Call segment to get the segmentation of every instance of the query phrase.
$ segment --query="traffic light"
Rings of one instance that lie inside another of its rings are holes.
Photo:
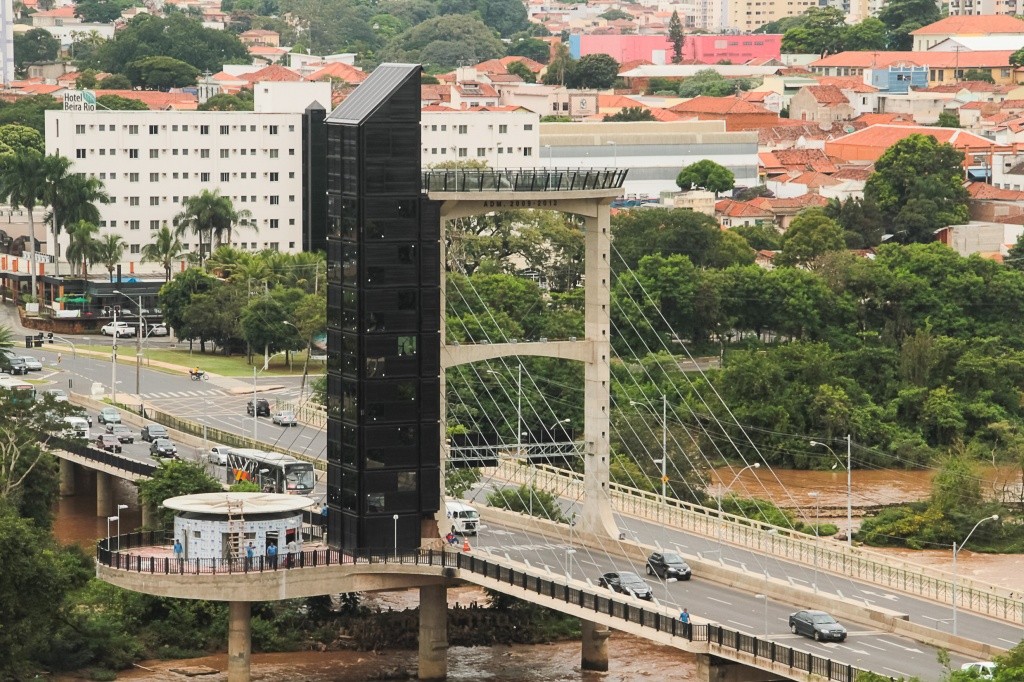
[[[53,343],[54,334],[52,332],[48,332],[47,335],[47,342],[51,344]]]
[[[34,347],[38,348],[42,346],[43,342],[44,335],[41,331],[35,335],[34,342]]]
[[[33,348],[33,337],[30,335],[26,335],[25,338],[25,347],[29,349]]]

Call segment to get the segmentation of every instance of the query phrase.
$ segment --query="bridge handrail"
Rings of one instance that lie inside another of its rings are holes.
[[[140,531],[98,540],[97,545],[97,562],[114,569],[153,574],[210,575],[309,569],[334,565],[381,564],[427,565],[464,570],[556,600],[695,642],[705,642],[710,646],[741,652],[836,682],[855,682],[862,669],[715,624],[684,624],[663,608],[637,606],[633,601],[606,591],[573,587],[565,577],[556,579],[540,574],[539,569],[516,568],[490,558],[448,550],[421,549],[396,552],[350,552],[332,549],[316,549],[293,554],[291,564],[285,555],[279,556],[275,567],[263,556],[246,559],[182,559],[148,556],[122,551],[144,547],[160,546],[170,548],[171,533],[166,531]],[[304,532],[316,535],[319,527],[305,527]]]
[[[596,190],[621,188],[627,173],[627,169],[592,169],[572,168],[556,169],[538,168],[516,169],[477,169],[459,168],[455,169],[431,169],[422,172],[422,188],[429,192],[491,192],[498,191],[521,192],[550,192]]]
[[[156,469],[155,465],[139,461],[94,447],[85,441],[61,437],[52,437],[47,444],[52,448],[61,450],[134,474],[142,476],[151,476]]]
[[[713,538],[721,537],[723,542],[769,554],[843,576],[952,605],[953,591],[952,574],[945,571],[896,559],[858,547],[836,546],[821,542],[803,533],[735,515],[672,498],[665,500],[658,494],[611,482],[609,486],[610,500],[615,510]],[[1024,623],[1024,601],[1011,597],[1008,589],[965,577],[958,577],[956,591],[957,608],[998,618],[1015,623]],[[538,464],[531,472],[531,467],[514,460],[500,460],[496,476],[520,484],[530,484],[577,499],[583,498],[583,474]]]

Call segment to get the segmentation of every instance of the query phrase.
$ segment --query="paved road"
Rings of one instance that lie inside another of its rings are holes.
[[[865,668],[890,676],[917,676],[925,680],[939,680],[943,671],[937,660],[938,649],[911,640],[850,622],[844,623],[850,633],[844,643],[821,643],[789,633],[787,616],[801,606],[763,599],[741,591],[703,580],[697,575],[690,581],[670,582],[645,575],[644,565],[630,565],[624,560],[611,560],[602,552],[500,526],[484,527],[474,541],[475,548],[546,568],[552,572],[590,581],[596,587],[599,575],[614,570],[631,570],[645,577],[652,589],[656,601],[677,611],[685,606],[696,618],[708,620],[761,637],[777,642],[843,663]],[[951,662],[955,669],[970,659],[953,654]]]

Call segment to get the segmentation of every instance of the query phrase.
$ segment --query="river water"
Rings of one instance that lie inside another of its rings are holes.
[[[689,680],[697,677],[694,656],[617,632],[608,640],[609,673],[593,673],[580,671],[580,643],[572,642],[530,646],[454,647],[449,649],[449,680],[501,682],[638,682],[655,679]],[[300,682],[361,682],[365,680],[402,679],[415,674],[417,651],[398,650],[381,653],[347,651],[258,654],[253,655],[253,680],[284,680]],[[744,496],[767,498],[779,506],[796,509],[798,514],[837,518],[845,516],[847,494],[846,471],[766,471],[748,470],[728,489]],[[921,499],[929,495],[933,471],[855,470],[852,476],[852,498],[855,517],[860,509]],[[95,515],[94,480],[86,474],[76,482],[81,494],[60,499],[54,531],[59,541],[91,547],[97,538],[107,534],[107,518]],[[1024,555],[978,555],[965,550],[957,555],[960,574],[1001,585],[1019,587],[1024,564]],[[197,667],[210,673],[197,678],[211,682],[225,681],[226,653],[182,661],[146,661],[118,678],[159,682],[186,679],[173,669]],[[1019,497],[1021,472],[1012,468],[989,468],[983,475],[983,490],[994,495],[1005,489]],[[119,480],[114,489],[115,503],[130,505],[121,512],[122,533],[133,529],[142,522],[133,485]],[[367,595],[365,604],[399,610],[416,606],[418,591],[406,591]],[[941,568],[949,566],[951,551],[876,550],[903,556],[909,560]],[[449,590],[449,603],[464,605],[485,600],[483,594],[471,587]],[[716,494],[735,477],[736,469],[712,472],[710,494]],[[110,533],[116,533],[116,521],[110,521]],[[819,498],[808,495],[818,491]]]

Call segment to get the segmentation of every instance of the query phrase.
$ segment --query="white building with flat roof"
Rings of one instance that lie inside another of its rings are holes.
[[[490,168],[512,169],[531,168],[540,165],[540,115],[524,107],[505,106],[456,109],[440,105],[430,105],[422,109],[421,119],[422,133],[422,166],[428,167],[447,162],[482,161]]]
[[[232,246],[248,250],[270,249],[297,253],[303,249],[303,110],[321,96],[322,84],[309,84],[304,95],[289,87],[289,111],[271,111],[264,105],[256,112],[146,111],[46,111],[46,152],[71,158],[73,170],[102,180],[111,201],[100,206],[100,235],[117,234],[125,240],[125,262],[140,261],[142,248],[162,225],[173,226],[187,196],[217,190],[232,200],[236,211],[248,210],[252,217],[232,231]],[[62,258],[68,242],[64,233],[56,246],[50,234],[47,252]],[[188,251],[198,251],[198,236],[188,232],[181,237]],[[273,85],[266,94],[257,83],[255,96],[282,102]],[[328,85],[324,106],[330,107]]]

